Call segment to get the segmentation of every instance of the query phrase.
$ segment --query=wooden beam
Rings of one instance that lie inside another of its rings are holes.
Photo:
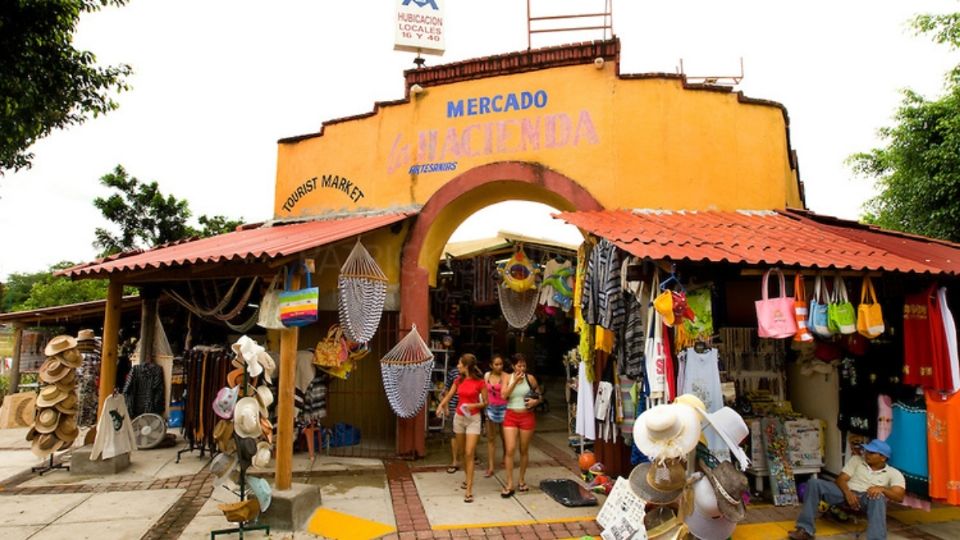
[[[18,322],[13,323],[14,333],[14,337],[13,352],[10,371],[9,372],[8,395],[17,393],[19,389],[20,377],[20,367],[23,329],[23,324]]]
[[[278,423],[276,465],[275,488],[279,490],[289,490],[292,482],[292,471],[295,381],[299,329],[294,327],[280,330],[280,351],[278,393]],[[298,271],[291,277],[291,288],[295,290],[300,287],[301,276]]]
[[[115,387],[118,357],[119,333],[121,314],[120,306],[123,286],[120,282],[111,280],[108,287],[107,299],[104,316],[100,373],[99,394],[97,413],[98,421],[103,409],[104,401],[113,393]]]

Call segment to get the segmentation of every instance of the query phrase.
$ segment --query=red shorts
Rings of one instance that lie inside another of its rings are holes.
[[[534,431],[536,424],[536,419],[535,414],[531,411],[519,411],[508,409],[506,412],[503,423],[503,428],[517,428],[526,431]]]

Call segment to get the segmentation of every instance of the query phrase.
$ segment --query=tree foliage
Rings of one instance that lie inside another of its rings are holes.
[[[883,227],[960,242],[960,65],[947,74],[945,92],[940,98],[929,100],[911,90],[905,90],[903,100],[895,114],[893,126],[881,128],[879,132],[885,146],[851,156],[849,161],[858,174],[876,179],[880,193],[865,204],[865,220]],[[960,13],[941,15],[921,15],[912,22],[919,33],[932,34],[935,41],[955,48],[960,47]]]
[[[65,277],[55,276],[54,272],[74,266],[74,262],[64,261],[52,266],[44,272],[10,275],[2,302],[3,311],[21,311],[98,300],[106,298],[108,284],[108,280],[87,280],[73,281]]]
[[[101,251],[101,256],[132,250],[149,248],[186,238],[211,236],[234,230],[242,221],[219,215],[209,217],[202,214],[198,219],[199,229],[188,223],[192,214],[188,201],[178,199],[172,195],[163,196],[156,181],[145,183],[130,175],[119,164],[113,171],[101,177],[100,183],[114,191],[108,198],[97,197],[93,202],[106,219],[114,224],[120,232],[113,232],[104,228],[96,228],[94,246]]]
[[[97,11],[107,5],[123,6],[128,0],[11,0],[0,3],[0,175],[5,170],[19,170],[30,166],[33,154],[27,151],[36,141],[57,129],[83,123],[91,116],[97,116],[118,108],[111,95],[129,89],[124,79],[132,72],[128,65],[98,66],[93,53],[73,47],[73,36],[82,13]]]

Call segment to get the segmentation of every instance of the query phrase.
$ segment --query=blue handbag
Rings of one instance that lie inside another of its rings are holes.
[[[829,338],[833,333],[829,325],[828,309],[829,301],[825,286],[822,281],[822,275],[818,273],[815,279],[814,293],[809,305],[809,315],[807,327],[813,334],[823,338]]]

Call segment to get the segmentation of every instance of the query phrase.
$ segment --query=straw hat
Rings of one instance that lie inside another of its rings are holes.
[[[686,465],[682,459],[671,459],[660,463],[649,462],[638,465],[632,470],[629,476],[630,486],[635,495],[647,502],[655,504],[668,504],[679,498],[686,484]]]
[[[231,522],[243,522],[252,521],[260,512],[259,500],[255,497],[242,501],[223,504],[219,504],[218,508],[223,512],[226,519]]]
[[[652,459],[666,459],[683,457],[695,448],[700,437],[700,424],[697,411],[688,406],[680,404],[657,405],[643,412],[636,420],[633,433],[633,441],[640,451]]]
[[[95,340],[96,336],[92,329],[82,329],[78,332],[77,339],[76,337],[78,343],[87,341],[91,341]]]
[[[262,441],[257,444],[257,451],[252,460],[253,465],[259,468],[267,468],[269,465],[271,457],[271,447],[269,442]]]
[[[233,438],[234,431],[233,428],[233,423],[227,420],[222,419],[217,421],[214,430],[213,435],[221,452],[231,452],[236,449],[236,444]]]
[[[233,420],[236,433],[242,437],[258,438],[261,433],[261,428],[259,418],[259,405],[256,399],[252,397],[245,397],[237,401],[234,410]]]
[[[272,423],[268,419],[264,417],[260,417],[261,434],[266,438],[268,442],[273,443],[273,427]]]
[[[223,387],[217,394],[212,406],[214,413],[219,417],[223,419],[228,420],[233,417],[233,410],[236,404],[238,397],[239,387]]]
[[[257,361],[257,356],[259,352],[264,352],[264,348],[247,336],[243,334],[231,347],[237,356],[237,360],[242,358],[248,374],[252,377],[258,377],[263,371],[263,367],[259,361]]]
[[[38,375],[41,380],[46,383],[51,384],[61,380],[69,374],[72,370],[61,362],[60,358],[48,358],[41,366]]]
[[[82,365],[83,357],[78,348],[73,348],[59,353],[56,357],[60,359],[61,363],[70,368],[78,368]]]
[[[41,458],[45,458],[60,448],[63,443],[52,433],[48,433],[44,434],[39,434],[33,441],[31,448],[34,454]]]
[[[247,479],[247,483],[255,498],[259,503],[261,511],[266,511],[269,507],[272,501],[272,490],[266,479],[254,476],[249,476]]]
[[[37,432],[41,434],[46,434],[54,432],[57,427],[61,414],[52,408],[43,408],[38,411],[34,426]]]
[[[74,416],[63,415],[65,416],[61,416],[60,421],[55,431],[56,436],[62,441],[68,445],[73,443],[79,434],[79,430]]]
[[[256,388],[255,396],[260,406],[260,412],[264,417],[269,417],[268,409],[274,403],[274,397],[270,388],[264,385],[262,385]]]
[[[674,511],[668,507],[662,506],[653,508],[644,514],[644,526],[649,540],[675,540],[686,537],[686,527],[676,515]]]
[[[63,401],[69,396],[69,392],[64,391],[56,385],[46,385],[40,392],[37,398],[37,407],[44,408],[52,407]]]
[[[713,490],[718,509],[724,518],[735,523],[743,520],[745,516],[745,507],[742,499],[743,493],[749,490],[749,482],[745,474],[737,470],[731,462],[727,461],[720,462],[718,466],[712,469],[708,468],[701,460],[700,467],[703,471]],[[706,517],[713,517],[708,513]]]
[[[264,377],[267,383],[272,383],[272,376],[276,368],[276,364],[272,356],[267,351],[263,350],[256,355],[256,361],[262,366]]]
[[[44,350],[45,356],[53,356],[67,350],[75,348],[77,345],[77,339],[68,335],[61,335],[53,338],[49,341]]]
[[[36,438],[39,434],[36,429],[35,425],[32,425],[26,434],[25,439],[27,441],[32,441],[36,439]]]
[[[243,382],[244,371],[242,367],[236,369],[229,372],[227,376],[227,383],[229,387],[237,387]]]
[[[78,400],[75,392],[69,391],[66,398],[62,401],[56,404],[55,407],[57,411],[64,415],[77,415],[77,406]]]
[[[706,429],[712,429],[718,433],[723,441],[729,448],[731,453],[738,461],[743,469],[748,468],[750,461],[743,449],[739,446],[749,433],[749,429],[740,414],[731,408],[726,406],[713,413],[700,413],[705,417],[709,424]]]
[[[76,386],[76,371],[71,369],[63,378],[53,383],[58,387],[65,392],[73,392]]]

